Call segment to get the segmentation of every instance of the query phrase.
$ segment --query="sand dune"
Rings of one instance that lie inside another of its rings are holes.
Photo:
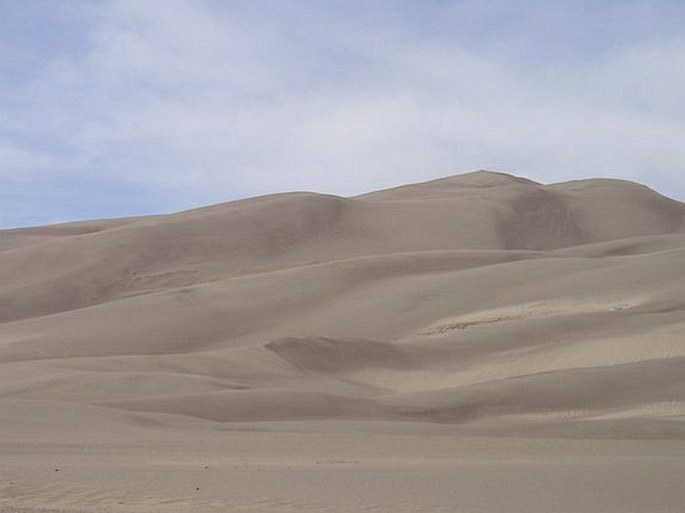
[[[484,171],[347,198],[309,193],[277,194],[167,215],[0,231],[0,443],[15,466],[6,477],[27,483],[38,462],[26,463],[16,447],[55,444],[68,460],[63,444],[105,447],[110,443],[151,444],[165,462],[159,439],[179,449],[188,435],[190,447],[225,447],[225,433],[266,433],[286,444],[264,463],[273,479],[286,465],[299,467],[303,479],[310,474],[292,452],[302,436],[353,436],[378,451],[362,473],[385,466],[381,432],[391,445],[427,434],[436,444],[426,465],[437,473],[436,459],[455,436],[546,438],[660,440],[680,446],[685,432],[685,206],[640,185],[619,180],[588,180],[546,185],[507,175]],[[254,499],[249,494],[219,503],[177,498],[176,503],[141,495],[124,510],[112,494],[83,497],[81,507],[55,492],[42,476],[37,487],[0,489],[0,507],[116,510],[132,511],[321,511],[326,504]],[[354,506],[341,497],[331,511],[431,511],[383,498]],[[604,511],[598,503],[571,501],[557,511]],[[466,504],[463,511],[511,511],[504,500],[488,509]],[[437,500],[432,511],[462,511]],[[654,511],[674,511],[675,498]],[[256,434],[244,443],[270,444]],[[520,496],[520,511],[534,511]],[[622,511],[640,511],[625,500]],[[629,478],[639,483],[641,466]],[[83,483],[74,477],[74,495]]]

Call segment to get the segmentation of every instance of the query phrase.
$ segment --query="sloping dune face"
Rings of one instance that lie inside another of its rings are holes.
[[[80,223],[0,232],[0,411],[5,429],[23,430],[36,419],[50,417],[55,431],[72,429],[74,416],[106,415],[134,430],[130,420],[184,424],[190,418],[207,427],[240,422],[343,420],[450,424],[463,433],[543,436],[685,438],[685,206],[638,184],[614,180],[589,180],[548,185],[498,173],[480,172],[348,198],[308,193],[277,194],[163,216]]]

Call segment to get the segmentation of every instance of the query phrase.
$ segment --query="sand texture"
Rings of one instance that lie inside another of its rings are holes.
[[[252,512],[656,513],[685,511],[685,205],[632,182],[601,179],[545,185],[500,173],[479,172],[347,198],[303,192],[272,195],[166,215],[0,231],[0,512]]]

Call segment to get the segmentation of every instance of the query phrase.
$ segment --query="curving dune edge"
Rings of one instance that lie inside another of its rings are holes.
[[[0,512],[53,508],[64,511],[325,511],[507,511],[505,504],[518,504],[522,511],[539,511],[523,495],[506,495],[525,488],[525,479],[483,505],[466,498],[459,510],[449,492],[417,506],[409,497],[415,479],[389,477],[388,460],[412,473],[420,461],[430,476],[468,452],[471,439],[478,462],[501,458],[535,476],[556,475],[560,483],[575,479],[568,466],[548,469],[528,465],[541,446],[558,456],[585,454],[599,444],[616,457],[631,451],[641,463],[624,467],[627,477],[616,486],[642,482],[641,475],[685,441],[685,205],[637,184],[615,180],[589,180],[547,185],[499,173],[479,172],[347,198],[309,193],[277,194],[167,215],[0,231],[0,451],[11,463],[0,492]],[[166,463],[174,467],[170,483],[190,479],[181,447],[195,447],[191,465],[213,460],[240,490],[231,500],[180,494],[165,502],[154,492],[168,485],[149,483],[150,493],[121,481],[116,469],[130,468],[144,480]],[[303,484],[319,471],[352,487],[379,474],[406,487],[393,498],[381,484],[356,502],[338,490],[313,494]],[[49,484],[58,472],[38,471],[41,453],[49,446],[80,470],[61,484]],[[71,449],[81,444],[81,455],[117,443],[129,453],[112,455],[114,464],[96,471]],[[610,511],[602,501],[584,498],[555,503],[560,511]],[[117,481],[125,500],[102,484],[90,497],[84,479],[86,467],[103,483]],[[682,498],[674,485],[653,511],[675,511]],[[256,487],[239,469],[266,471],[269,490]],[[136,446],[151,448],[150,467],[136,465]],[[462,463],[444,472],[477,485]],[[628,493],[622,511],[645,506]],[[394,452],[401,439],[408,449],[402,459]],[[236,456],[231,464],[217,455],[225,450]],[[679,472],[681,460],[669,460],[670,469]],[[500,468],[493,479],[509,480]]]

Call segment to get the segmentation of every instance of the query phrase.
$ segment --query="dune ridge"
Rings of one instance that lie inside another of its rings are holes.
[[[282,421],[349,417],[450,423],[465,431],[628,437],[685,437],[683,418],[685,338],[685,206],[640,185],[618,180],[587,180],[547,185],[500,173],[478,172],[346,198],[310,193],[279,194],[196,209],[171,215],[75,223],[0,232],[0,402],[45,401],[103,407],[143,415],[191,416],[207,422]]]
[[[685,463],[685,205],[632,182],[598,179],[545,185],[502,173],[480,171],[346,198],[305,192],[268,195],[166,215],[82,222],[0,231],[0,513],[285,513],[289,512],[598,513],[680,513],[685,502],[682,480]]]

